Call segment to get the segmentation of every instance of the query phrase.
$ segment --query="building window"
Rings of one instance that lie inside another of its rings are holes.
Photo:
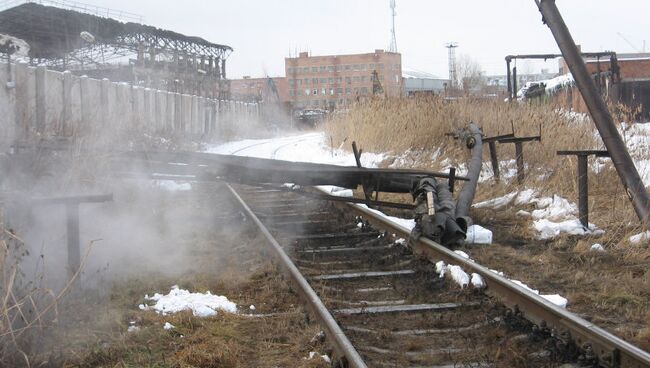
[[[294,86],[295,84],[295,80],[293,79],[289,79],[289,84],[290,86]]]
[[[320,72],[325,72],[326,70],[326,66],[320,66]]]
[[[330,95],[334,95],[334,90],[335,92],[334,88],[330,88]]]
[[[347,84],[351,84],[352,80],[351,77],[345,77],[346,82]]]
[[[384,69],[384,65],[385,64],[381,63],[379,64],[378,65],[380,70],[383,70]]]
[[[312,91],[313,96],[314,95],[317,95],[318,93],[318,89],[314,88]]]
[[[339,78],[336,78],[337,83],[342,83],[343,79],[342,77],[337,77]]]
[[[328,83],[327,82],[327,78],[320,78],[319,82],[322,84]]]
[[[367,69],[367,65],[366,64],[362,64],[361,66],[361,70],[366,70]]]
[[[319,104],[319,100],[313,100],[312,103],[313,106],[318,106]]]
[[[322,88],[321,90],[321,94],[324,95],[326,95],[326,88]]]
[[[374,69],[375,68],[375,64],[374,63],[370,63],[369,65],[369,69]]]
[[[328,82],[329,84],[333,84],[335,80],[334,78],[328,78]]]
[[[359,64],[355,64],[353,67],[353,70],[357,71],[360,70],[360,66]]]
[[[305,89],[304,92],[305,90],[305,95],[308,96],[310,95],[310,89]]]
[[[343,88],[337,88],[336,91],[336,93],[341,94],[343,93]]]
[[[297,79],[296,81],[298,86],[301,86],[302,84],[302,79]]]
[[[360,90],[361,94],[368,94],[368,90],[367,87],[362,87]]]
[[[334,66],[328,66],[327,68],[328,72],[334,72],[335,68],[334,70]]]
[[[289,90],[289,95],[293,97],[294,95],[295,97],[295,90]]]
[[[318,72],[318,68],[316,67],[312,67],[311,70],[313,73]]]
[[[361,78],[361,82],[366,82],[366,76],[362,76]]]
[[[305,78],[303,81],[303,84],[307,85],[310,84],[310,80],[309,78]]]
[[[345,88],[346,95],[347,94],[351,94],[351,88]]]
[[[304,67],[303,70],[304,73],[308,73],[309,71],[309,67]]]
[[[342,66],[340,65],[336,65],[335,67],[335,71],[337,71],[337,72],[342,70]]]
[[[312,78],[312,84],[318,84],[318,78]]]
[[[348,71],[352,68],[351,67],[350,65],[345,65],[345,70]]]
[[[358,83],[360,79],[359,76],[354,76],[353,79],[354,83]]]
[[[354,93],[357,94],[359,93],[359,88],[354,88]]]

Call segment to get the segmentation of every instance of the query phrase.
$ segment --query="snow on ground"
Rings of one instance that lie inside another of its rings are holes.
[[[543,298],[558,306],[562,308],[566,308],[568,301],[567,299],[557,294],[544,295],[540,295],[539,291],[531,288],[525,284],[520,281],[511,279],[512,282],[525,289],[535,294],[539,295]]]
[[[194,316],[201,317],[207,317],[216,315],[218,310],[222,310],[231,313],[237,313],[237,308],[236,304],[228,300],[225,296],[213,295],[208,291],[205,293],[192,293],[187,290],[181,289],[175,284],[167,295],[157,293],[150,297],[146,295],[144,300],[156,302],[152,305],[140,304],[139,308],[142,310],[153,310],[163,315],[177,313],[182,311],[191,310]]]
[[[188,191],[192,189],[191,183],[172,180],[153,180],[152,182],[153,186],[169,191]]]
[[[478,225],[474,224],[474,225],[469,226],[466,235],[466,244],[491,244],[493,236],[492,231],[489,230]]]
[[[517,191],[509,193],[503,196],[474,204],[473,207],[478,208],[491,208],[498,209],[509,205],[513,203],[519,205],[534,204],[536,208],[532,213],[521,211],[517,212],[518,215],[525,216],[531,216],[533,219],[532,227],[536,230],[538,239],[542,240],[551,239],[562,234],[577,235],[599,235],[605,233],[600,229],[590,222],[588,230],[584,228],[576,216],[578,212],[577,205],[557,195],[550,197],[539,197],[537,191],[533,189],[528,189],[521,191]]]
[[[277,138],[239,141],[216,145],[208,146],[205,152],[220,154],[232,154],[243,156],[291,161],[296,162],[306,162],[347,166],[356,166],[356,162],[353,154],[345,151],[341,148],[331,149],[326,134],[318,132]],[[361,156],[362,167],[376,168],[388,155],[363,152]]]
[[[644,241],[648,241],[650,238],[650,231],[647,231],[631,236],[629,239],[630,242],[635,244],[640,243]]]

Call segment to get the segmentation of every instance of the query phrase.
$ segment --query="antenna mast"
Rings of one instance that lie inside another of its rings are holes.
[[[448,48],[449,66],[449,78],[451,87],[457,87],[458,83],[457,82],[457,74],[456,65],[455,50],[458,46],[458,43],[454,42],[450,42],[445,45],[445,47]]]
[[[394,0],[390,0],[391,16],[392,20],[391,37],[391,42],[389,48],[389,52],[393,52],[396,53],[398,52],[397,47],[396,37],[395,26],[395,16],[397,15],[395,10],[396,6],[396,1]]]

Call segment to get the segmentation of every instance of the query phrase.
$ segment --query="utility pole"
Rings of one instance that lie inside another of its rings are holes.
[[[458,85],[456,65],[455,50],[458,46],[458,43],[454,42],[449,42],[444,46],[448,48],[449,68],[449,73],[450,87],[455,89]]]

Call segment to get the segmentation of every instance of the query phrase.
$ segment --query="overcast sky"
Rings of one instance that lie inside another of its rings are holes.
[[[215,43],[226,44],[234,48],[227,65],[229,78],[237,78],[245,75],[258,76],[284,76],[284,58],[299,51],[309,51],[314,55],[372,52],[375,48],[387,49],[390,42],[390,17],[389,0],[112,0],[85,0],[89,3],[135,13],[142,15],[146,24],[204,38]],[[558,49],[548,28],[541,23],[541,17],[533,0],[397,0],[396,30],[398,50],[402,55],[403,67],[427,72],[443,77],[448,76],[447,42],[454,41],[459,43],[458,55],[468,55],[479,62],[487,74],[505,74],[504,55],[518,53],[556,53]],[[577,43],[581,44],[584,51],[600,51],[635,52],[642,49],[646,39],[650,51],[650,0],[557,0],[558,5]],[[557,70],[557,62],[553,61],[545,65],[520,62],[520,72],[538,72],[541,67]]]

